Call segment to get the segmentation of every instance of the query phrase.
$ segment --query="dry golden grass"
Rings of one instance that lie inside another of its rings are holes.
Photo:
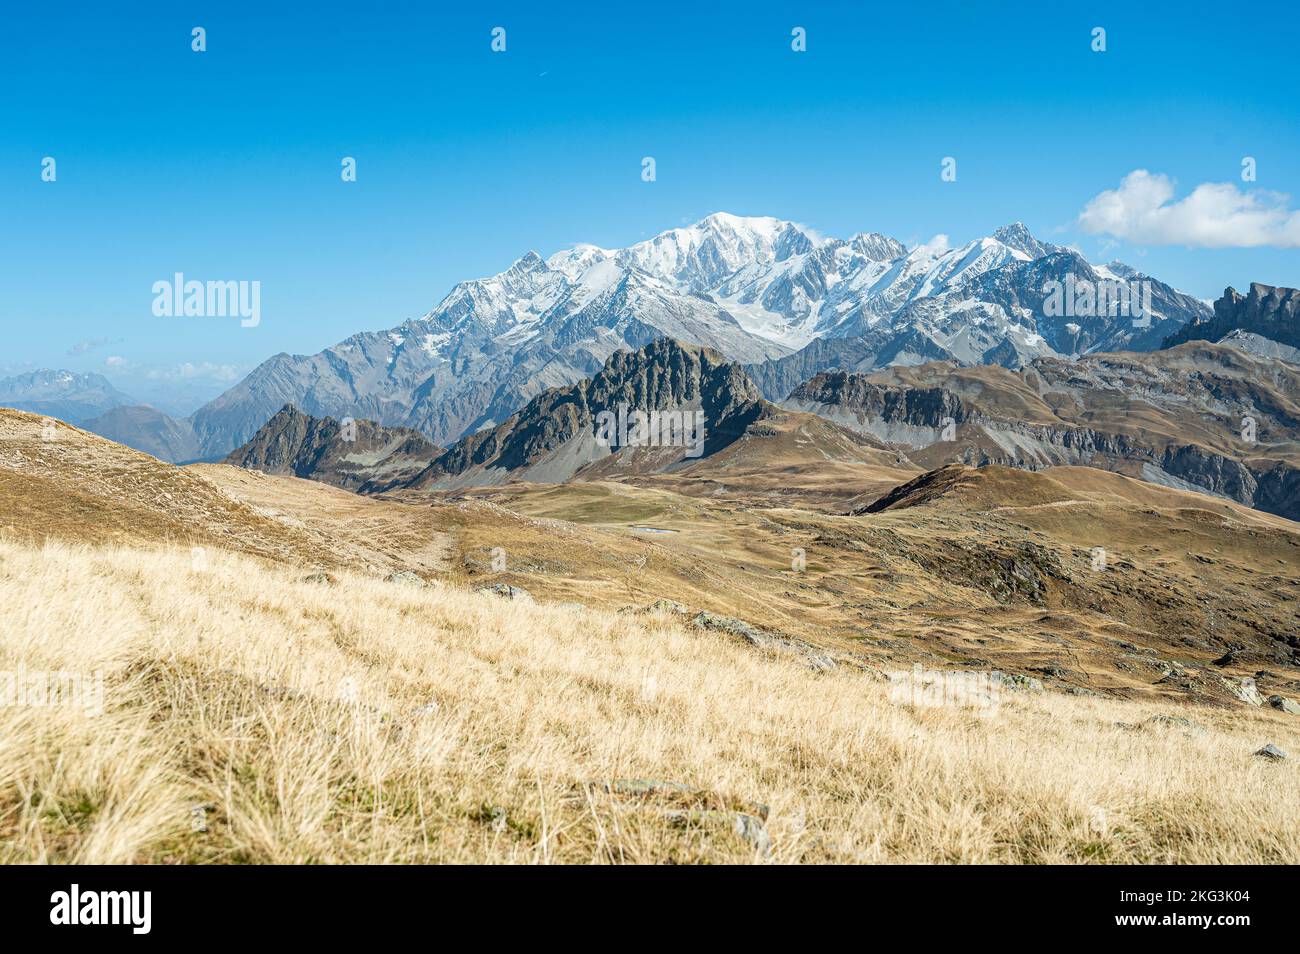
[[[667,617],[510,602],[451,586],[418,588],[340,572],[334,585],[302,581],[295,570],[244,555],[214,551],[196,572],[188,550],[107,548],[0,541],[0,669],[105,671],[104,711],[96,715],[74,707],[0,707],[0,861],[184,862],[1300,862],[1299,731],[1279,712],[1179,708],[1205,731],[1121,727],[1170,710],[1164,705],[1056,695],[1007,694],[989,719],[955,708],[918,709],[889,702],[888,686],[861,672],[817,673]],[[766,852],[735,832],[736,812],[759,813],[756,803],[769,805]],[[608,793],[602,784],[627,778],[681,782],[694,792]],[[1250,753],[1270,740],[1293,755],[1269,764]]]

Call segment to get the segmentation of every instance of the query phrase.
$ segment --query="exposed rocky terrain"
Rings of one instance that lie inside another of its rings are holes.
[[[1099,354],[1076,359],[1039,358],[1017,371],[996,367],[967,368],[946,361],[880,371],[870,375],[841,372],[821,373],[791,393],[785,407],[815,413],[903,448],[909,460],[929,469],[954,460],[972,464],[997,463],[1032,469],[1061,465],[1084,465],[1111,470],[1169,486],[1210,493],[1291,518],[1300,517],[1300,367],[1224,345],[1194,342],[1168,350],[1144,354]]]

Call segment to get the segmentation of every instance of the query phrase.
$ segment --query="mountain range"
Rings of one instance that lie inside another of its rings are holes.
[[[740,364],[758,399],[777,405],[824,371],[861,374],[938,362],[940,378],[959,369],[994,365],[1016,373],[1044,362],[1060,376],[1102,354],[1151,352],[1195,338],[1221,340],[1241,352],[1296,362],[1295,291],[1256,284],[1244,297],[1231,288],[1213,308],[1119,262],[1093,266],[1073,250],[1042,241],[1017,222],[955,249],[940,239],[913,248],[874,232],[836,240],[780,219],[718,213],[621,250],[581,244],[545,258],[530,251],[499,275],[460,283],[429,313],[384,331],[362,332],[313,356],[278,354],[187,419],[176,419],[113,390],[104,378],[47,371],[0,383],[0,403],[59,416],[167,460],[222,459],[287,407],[309,420],[354,418],[426,438],[416,457],[480,433],[479,456],[494,432],[540,395],[600,376],[611,358],[665,338],[708,349],[725,362]],[[1082,315],[1050,306],[1049,288],[1107,284],[1146,283],[1151,319],[1145,323],[1104,308]],[[408,455],[399,453],[400,464],[388,480],[407,479]],[[1153,444],[1143,460],[1160,468]],[[1228,493],[1249,503],[1254,490]],[[438,481],[470,480],[448,471]],[[972,451],[963,458],[978,463],[985,455]]]
[[[741,366],[712,350],[663,338],[634,352],[616,351],[597,374],[574,385],[548,389],[497,426],[468,436],[442,452],[414,432],[388,429],[367,421],[357,422],[357,435],[346,441],[334,418],[314,419],[289,404],[268,421],[249,442],[229,455],[225,462],[271,474],[292,474],[371,494],[400,489],[440,490],[518,482],[555,483],[677,472],[699,477],[702,465],[740,441],[769,439],[796,426],[805,459],[897,464],[899,457],[870,435],[859,434],[811,414],[783,409],[763,399]],[[640,439],[629,421],[635,411],[648,412]]]
[[[1076,252],[1040,241],[1018,222],[955,249],[938,240],[912,248],[877,232],[830,239],[789,221],[718,213],[620,250],[581,244],[546,257],[530,251],[497,276],[458,283],[431,312],[386,330],[359,333],[313,356],[277,354],[188,419],[202,457],[220,457],[247,440],[286,403],[314,416],[351,417],[418,430],[439,446],[500,423],[547,388],[574,384],[599,372],[610,355],[665,337],[714,349],[728,359],[748,365],[765,398],[778,400],[817,371],[833,366],[856,370],[937,359],[1016,366],[1041,355],[1069,355],[1126,347],[1149,350],[1189,320],[1209,317],[1209,306],[1123,265],[1091,266]],[[1138,329],[1126,316],[1076,317],[1046,314],[1044,283],[1071,274],[1085,281],[1151,281],[1151,327]]]
[[[1300,521],[1300,366],[1224,344],[1195,341],[1153,353],[1103,353],[1072,360],[1042,356],[1015,371],[997,366],[962,367],[949,361],[886,369],[872,373],[822,372],[792,391],[783,406],[817,415],[888,442],[925,470],[956,461],[972,465],[1001,464],[1034,470],[1055,466],[1086,466],[1109,470],[1174,488],[1212,494]]]
[[[1296,520],[1300,512],[1300,367],[1225,344],[1196,341],[1153,353],[1103,353],[1070,360],[1043,356],[1014,371],[997,365],[968,367],[950,361],[884,369],[872,373],[822,372],[794,389],[780,407],[766,400],[742,366],[707,348],[660,339],[634,352],[615,352],[599,373],[574,385],[546,390],[498,426],[467,436],[444,452],[399,435],[382,440],[379,454],[369,443],[343,444],[332,418],[320,423],[288,405],[227,461],[270,473],[290,473],[372,493],[401,489],[440,490],[518,482],[553,483],[673,474],[712,478],[714,490],[725,490],[743,471],[720,463],[721,452],[748,440],[748,457],[780,480],[846,460],[876,468],[879,477],[901,483],[912,471],[933,469],[955,462],[1039,470],[1057,466],[1086,466],[1109,470],[1173,488],[1207,493]],[[706,426],[698,443],[601,439],[601,425],[622,407],[689,419],[698,414]],[[793,454],[779,452],[770,438],[793,427],[800,431]],[[369,434],[385,430],[366,421]],[[391,456],[400,445],[400,467]]]

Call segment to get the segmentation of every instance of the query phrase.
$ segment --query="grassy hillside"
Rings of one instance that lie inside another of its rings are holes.
[[[1165,704],[1003,691],[988,711],[891,702],[890,685],[848,666],[824,674],[666,615],[618,613],[511,601],[450,585],[413,586],[340,570],[327,582],[304,581],[300,569],[214,549],[197,565],[189,550],[0,540],[0,670],[103,671],[102,711],[77,705],[0,707],[0,861],[377,862],[420,861],[557,862],[1300,862],[1299,777],[1294,759],[1271,764],[1250,754],[1268,740],[1300,753],[1295,719],[1268,710],[1177,708],[1192,725],[1146,721],[1175,711]]]

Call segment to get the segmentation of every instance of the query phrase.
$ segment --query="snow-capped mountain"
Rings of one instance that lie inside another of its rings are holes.
[[[314,356],[276,355],[192,417],[205,455],[223,454],[246,440],[285,404],[294,404],[309,415],[364,418],[419,429],[441,446],[504,419],[545,388],[572,384],[597,372],[615,350],[634,350],[661,336],[705,346],[752,367],[768,398],[781,399],[795,370],[820,371],[851,354],[854,369],[943,358],[965,363],[994,362],[1014,367],[1037,355],[1074,354],[1103,347],[1152,347],[1184,321],[1208,312],[1205,305],[1157,283],[1153,342],[1138,341],[1127,318],[1057,321],[1044,314],[1041,282],[1071,269],[1091,279],[1105,277],[1073,252],[1039,241],[1020,222],[954,249],[942,237],[911,249],[884,234],[864,233],[845,239],[825,238],[798,224],[769,217],[744,217],[719,213],[620,250],[581,244],[545,258],[531,251],[498,275],[459,283],[431,312],[386,331],[360,333]]]

